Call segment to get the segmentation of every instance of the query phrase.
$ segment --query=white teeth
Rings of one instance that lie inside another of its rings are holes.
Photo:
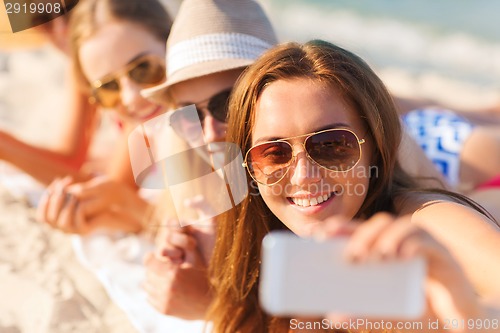
[[[326,201],[331,197],[332,193],[328,193],[328,194],[321,195],[315,198],[291,198],[295,205],[305,207],[314,206]]]

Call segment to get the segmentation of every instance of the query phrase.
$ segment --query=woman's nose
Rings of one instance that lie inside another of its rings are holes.
[[[318,166],[309,159],[304,148],[300,145],[301,148],[297,148],[300,146],[295,144],[294,151],[295,160],[291,168],[290,182],[294,185],[303,186],[303,185],[317,182],[321,179],[320,170]]]
[[[207,143],[214,142],[218,142],[225,141],[227,128],[227,124],[216,119],[211,115],[206,115],[203,122],[203,126],[204,136]]]
[[[121,104],[128,110],[126,111],[132,112],[139,109],[141,105],[145,102],[144,98],[141,96],[140,92],[142,88],[140,85],[126,76],[120,78],[120,90]]]

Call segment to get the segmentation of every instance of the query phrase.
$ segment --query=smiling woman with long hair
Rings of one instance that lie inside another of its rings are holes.
[[[240,77],[230,103],[228,126],[228,141],[236,143],[242,149],[248,174],[249,186],[259,190],[229,212],[218,225],[216,244],[211,264],[211,280],[216,295],[210,313],[216,332],[287,332],[289,327],[288,319],[267,315],[259,308],[258,285],[262,239],[270,230],[285,229],[305,238],[321,232],[331,237],[341,231],[350,234],[351,255],[361,261],[370,256],[389,258],[421,254],[428,260],[428,290],[441,288],[441,292],[431,292],[428,297],[429,309],[435,316],[459,316],[465,318],[485,315],[484,309],[474,294],[491,295],[499,291],[498,282],[500,271],[496,265],[500,251],[500,232],[488,213],[464,196],[441,190],[422,189],[401,167],[397,159],[401,128],[395,106],[385,86],[363,60],[348,51],[323,41],[313,41],[303,45],[292,43],[279,46],[267,52]],[[445,294],[450,296],[453,307],[446,307],[442,302]]]

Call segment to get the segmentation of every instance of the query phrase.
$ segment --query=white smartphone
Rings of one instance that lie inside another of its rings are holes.
[[[340,238],[322,242],[300,238],[289,232],[272,232],[263,239],[263,254],[259,289],[261,306],[268,313],[281,316],[322,316],[328,313],[335,313],[365,318],[394,318],[408,319],[417,318],[422,315],[425,307],[424,281],[426,274],[426,266],[423,258],[400,261],[370,262],[357,264],[346,261],[342,254],[347,243],[347,238]]]

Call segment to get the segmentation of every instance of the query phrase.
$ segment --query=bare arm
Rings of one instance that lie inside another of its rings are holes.
[[[121,136],[118,140],[113,155],[109,161],[107,167],[106,173],[108,177],[112,179],[123,183],[133,188],[137,188],[133,174],[131,164],[128,145],[128,135],[133,128],[134,124],[126,124],[122,131]]]
[[[70,175],[75,179],[87,179],[86,175],[80,173],[80,169],[85,161],[96,121],[96,110],[95,106],[89,104],[87,96],[83,94],[78,90],[74,81],[73,77],[70,77],[68,87],[70,96],[68,110],[71,114],[68,118],[68,122],[64,124],[64,130],[58,140],[59,146],[53,150],[29,144],[22,141],[7,133],[0,132],[0,159],[7,161],[32,176],[36,179],[43,183],[48,184],[55,178]]]
[[[500,229],[485,217],[471,208],[456,203],[442,201],[427,205],[413,213],[412,221],[424,228],[450,250],[462,267],[478,293],[483,296],[488,297],[495,295],[500,295],[500,265]]]
[[[448,105],[443,105],[443,103],[438,101],[428,99],[414,98],[408,98],[393,96],[397,107],[398,107],[400,114],[405,114],[413,110],[421,108],[436,108],[453,110],[454,113],[466,118],[469,121],[476,125],[486,125],[486,126],[494,124],[498,125],[500,122],[500,105],[498,104],[489,106],[489,107],[457,109],[458,108]]]
[[[437,319],[437,327],[420,327],[419,331],[431,333],[445,330],[456,333],[473,332],[499,332],[498,313],[498,299],[488,302],[483,299],[478,298],[473,287],[464,274],[464,270],[456,261],[447,248],[426,230],[408,222],[410,215],[397,218],[384,213],[378,213],[362,223],[358,221],[348,221],[340,222],[338,217],[319,226],[317,230],[319,238],[326,238],[350,235],[349,243],[345,251],[345,257],[355,258],[358,263],[390,260],[395,258],[406,259],[416,256],[422,256],[427,262],[427,278],[425,282],[425,286],[427,301],[427,308],[422,317],[415,320],[421,323]],[[356,321],[357,318],[350,318],[344,314],[339,315],[334,313],[330,315],[332,320]],[[448,325],[446,330],[443,325],[452,320],[463,323],[465,327]],[[397,332],[416,332],[408,326],[408,329],[398,329]],[[384,320],[393,322],[394,326],[399,325],[388,316]]]

